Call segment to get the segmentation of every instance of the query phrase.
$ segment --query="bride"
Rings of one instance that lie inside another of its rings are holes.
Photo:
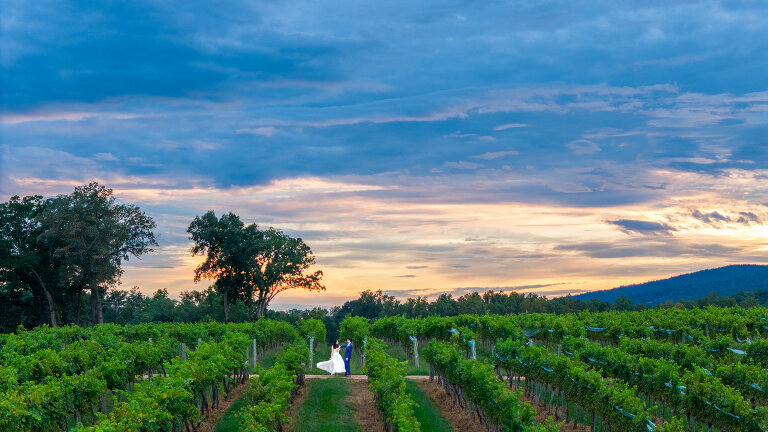
[[[332,374],[338,373],[345,374],[345,367],[344,362],[340,354],[339,355],[340,347],[337,339],[332,346],[332,351],[331,358],[326,361],[317,363],[317,368],[324,370]]]

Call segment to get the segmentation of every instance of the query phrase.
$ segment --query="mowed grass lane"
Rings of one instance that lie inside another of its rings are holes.
[[[441,414],[438,406],[420,389],[415,381],[408,379],[406,381],[406,391],[415,402],[414,413],[421,426],[421,430],[426,431],[438,431],[453,432],[454,430],[446,418]]]
[[[308,381],[306,391],[307,393],[302,404],[298,406],[292,419],[286,425],[288,431],[299,432],[361,432],[360,428],[354,417],[354,407],[346,400],[350,393],[350,379],[340,378],[316,379]]]
[[[234,402],[223,416],[218,421],[214,430],[214,432],[237,432],[239,428],[238,412],[247,405],[247,396],[244,395]]]

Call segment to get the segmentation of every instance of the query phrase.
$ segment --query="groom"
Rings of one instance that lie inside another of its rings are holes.
[[[345,348],[344,358],[345,370],[345,377],[351,376],[350,361],[353,348],[352,340],[348,338],[346,345],[342,346],[342,348]]]

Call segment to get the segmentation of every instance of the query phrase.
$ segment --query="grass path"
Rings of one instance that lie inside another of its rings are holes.
[[[426,380],[413,381],[428,398],[434,403],[442,417],[446,419],[452,427],[452,430],[463,432],[487,432],[487,429],[476,419],[471,419],[464,411],[453,404],[452,397],[446,394],[442,386],[437,384],[436,381],[430,383],[427,379]]]
[[[411,396],[415,403],[414,410],[415,415],[421,426],[421,430],[426,431],[442,431],[451,432],[455,431],[448,420],[441,414],[440,409],[437,405],[419,386],[416,381],[407,378],[406,383],[406,391]]]
[[[211,411],[210,415],[206,418],[204,423],[199,430],[201,432],[218,432],[237,431],[237,425],[236,414],[239,409],[245,402],[244,395],[248,387],[249,383],[244,383],[233,389],[231,391],[227,398],[221,400],[219,406]]]
[[[352,378],[330,377],[326,375],[315,378],[307,378],[307,384],[300,391],[293,405],[287,414],[291,419],[285,426],[287,432],[355,432],[383,430],[383,426],[365,375]],[[416,384],[424,381],[420,375],[406,381],[407,390],[416,403],[414,409],[417,418],[422,425],[422,430],[452,432],[457,429],[452,428],[449,421],[440,413],[440,407]],[[245,398],[240,398],[233,403],[211,430],[215,432],[236,432],[238,428],[237,412],[246,404]]]
[[[302,432],[362,432],[354,417],[354,408],[352,403],[348,400],[351,392],[351,380],[339,377],[326,379],[314,379],[307,382],[306,394],[302,404],[296,408],[292,419],[287,424],[287,431]]]
[[[237,415],[238,411],[246,405],[246,397],[242,396],[232,403],[224,415],[216,422],[214,432],[236,432],[238,429],[238,422]]]

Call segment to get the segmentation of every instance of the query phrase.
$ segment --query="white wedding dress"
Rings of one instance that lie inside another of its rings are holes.
[[[317,368],[324,370],[332,374],[339,373],[345,374],[345,368],[344,361],[339,353],[340,348],[332,349],[331,358],[326,361],[317,363]]]

